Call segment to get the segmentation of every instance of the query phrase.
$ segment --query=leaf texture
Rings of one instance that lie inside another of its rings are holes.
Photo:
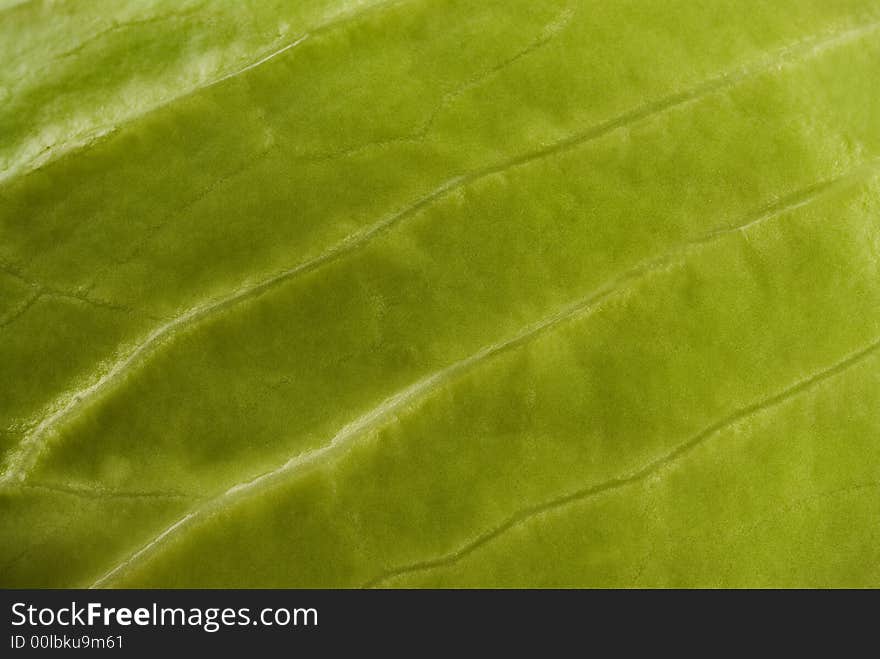
[[[456,2],[398,1],[49,3],[30,0],[0,10],[0,48],[8,64],[0,79],[0,584],[7,587],[876,586],[880,583],[880,130],[879,122],[880,6],[875,0],[751,2]]]

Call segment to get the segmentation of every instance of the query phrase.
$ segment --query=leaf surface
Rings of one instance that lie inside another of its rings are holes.
[[[210,2],[46,3],[32,0],[0,10],[0,50],[9,63],[0,80],[0,586],[288,587],[423,586],[877,586],[880,581],[880,145],[877,76],[880,65],[880,6],[875,2],[579,2]]]

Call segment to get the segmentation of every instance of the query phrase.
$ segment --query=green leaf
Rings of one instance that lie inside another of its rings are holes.
[[[680,2],[383,1],[47,3],[25,0],[0,11],[0,235],[0,585],[40,587],[661,586],[880,586],[880,171],[880,5],[876,1]]]

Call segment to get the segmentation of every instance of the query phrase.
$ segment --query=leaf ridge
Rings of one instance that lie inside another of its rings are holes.
[[[527,326],[509,338],[486,346],[469,356],[429,375],[389,397],[338,431],[328,443],[318,448],[296,455],[278,467],[232,487],[210,500],[201,508],[193,511],[164,531],[146,545],[115,566],[97,580],[92,587],[99,587],[111,581],[138,561],[157,550],[162,542],[178,529],[231,505],[238,497],[255,493],[294,474],[320,463],[323,458],[343,449],[362,434],[376,430],[384,419],[430,394],[441,386],[489,359],[526,343],[558,325],[583,315],[628,284],[650,275],[671,264],[679,257],[703,245],[712,243],[720,236],[740,231],[740,227],[730,227],[709,233],[653,259],[648,259],[596,289],[586,296]],[[800,207],[853,177],[862,175],[871,169],[864,165],[833,181],[813,184],[746,218],[742,227],[754,227],[757,221],[763,221]]]
[[[7,314],[4,318],[0,319],[0,329],[4,329],[26,314],[29,309],[42,297],[43,293],[39,290],[35,290],[29,295],[23,301]]]
[[[41,154],[23,163],[10,166],[0,172],[0,185],[18,176],[25,176],[68,154],[85,152],[102,140],[115,133],[123,127],[189,96],[233,78],[237,77],[274,59],[318,34],[331,30],[372,12],[404,4],[412,0],[382,0],[381,2],[339,15],[301,34],[292,41],[285,44],[272,46],[255,61],[233,71],[185,90],[160,103],[151,106],[113,125],[97,129],[83,141]]]
[[[99,500],[126,499],[177,499],[199,501],[202,497],[183,492],[169,491],[137,491],[117,490],[106,488],[90,488],[73,484],[55,483],[24,483],[20,486],[22,490],[32,490],[59,493],[80,498]]]
[[[435,123],[443,110],[468,91],[478,87],[487,80],[497,75],[517,62],[553,42],[568,26],[575,13],[573,7],[567,6],[545,25],[538,36],[523,48],[512,55],[463,82],[457,87],[443,94],[439,102],[416,130],[407,135],[363,144],[330,152],[307,154],[300,157],[316,162],[326,162],[351,156],[373,149],[387,147],[396,144],[419,143],[429,135]]]
[[[512,515],[505,521],[464,544],[458,549],[442,556],[387,571],[364,584],[364,588],[376,587],[392,579],[409,574],[452,565],[512,529],[525,524],[537,517],[567,506],[641,481],[675,464],[717,433],[729,427],[743,422],[756,415],[784,404],[788,400],[851,368],[877,351],[880,346],[880,339],[849,355],[828,368],[801,380],[777,394],[740,409],[707,427],[669,452],[629,475],[608,480],[524,509]]]
[[[0,484],[22,478],[40,450],[40,440],[54,425],[68,416],[84,400],[94,396],[141,359],[145,358],[179,331],[240,302],[255,298],[283,283],[322,267],[369,243],[373,239],[447,195],[474,182],[575,147],[673,108],[696,100],[753,75],[776,69],[788,61],[801,62],[807,57],[820,54],[835,46],[847,43],[878,30],[880,20],[820,37],[812,36],[776,52],[754,67],[740,67],[733,72],[717,75],[689,89],[639,107],[570,137],[495,165],[479,169],[449,179],[429,193],[395,213],[339,241],[317,256],[250,286],[243,286],[227,295],[194,307],[154,329],[144,340],[116,362],[92,384],[64,398],[55,400],[52,411],[23,439],[0,479]]]
[[[28,277],[20,271],[7,263],[0,261],[0,271],[16,279],[39,294],[38,297],[46,297],[75,300],[88,305],[129,314],[138,314],[155,322],[163,319],[133,307],[112,301],[94,297],[80,291],[71,291],[59,288]],[[31,301],[23,311],[27,311],[37,299]],[[6,325],[10,322],[0,323],[0,328]]]

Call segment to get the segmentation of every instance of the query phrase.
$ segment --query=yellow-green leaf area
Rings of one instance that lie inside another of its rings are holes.
[[[0,8],[0,273],[0,587],[880,587],[880,85],[880,5],[875,0],[678,2],[339,0],[275,2],[24,0]]]

